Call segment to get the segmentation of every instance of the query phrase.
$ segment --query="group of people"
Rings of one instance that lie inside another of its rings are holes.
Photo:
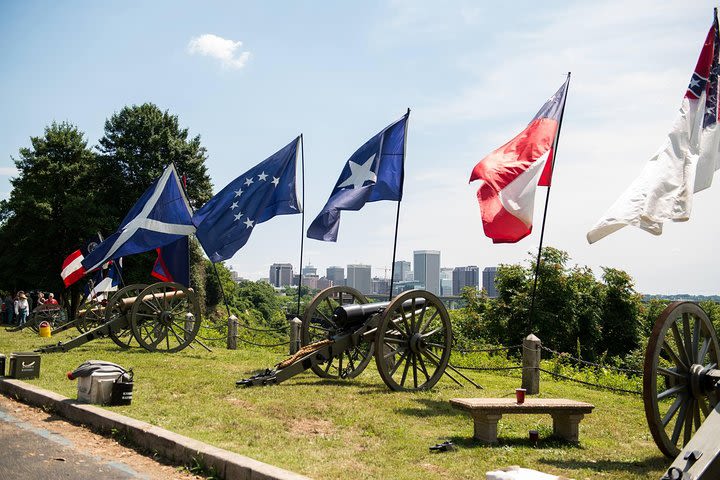
[[[29,295],[20,289],[13,298],[9,293],[0,304],[2,319],[3,324],[23,326],[26,322],[29,315],[34,305],[39,306],[48,306],[59,305],[52,292],[45,297],[44,292],[36,292],[36,295]]]

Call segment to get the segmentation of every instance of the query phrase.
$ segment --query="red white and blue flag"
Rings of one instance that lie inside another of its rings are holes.
[[[177,282],[189,288],[189,248],[188,237],[182,237],[177,241],[165,246],[156,249],[157,257],[151,273],[152,276],[164,282]]]
[[[485,235],[493,240],[493,243],[514,243],[531,234],[536,186],[549,186],[551,181],[553,157],[553,145],[557,134],[566,94],[569,78],[554,95],[549,99],[523,131],[513,139],[484,158],[475,166],[471,174],[470,181],[483,180],[477,192]]]
[[[66,288],[73,284],[85,275],[86,271],[83,267],[82,262],[86,256],[102,242],[102,238],[98,232],[97,237],[90,240],[82,247],[69,255],[64,261],[61,268],[61,277],[63,280]]]
[[[640,175],[616,201],[586,235],[588,242],[593,243],[628,225],[635,226],[655,235],[661,235],[664,221],[687,221],[690,217],[694,194],[711,186],[715,172],[720,166],[720,128],[718,124],[718,81],[719,77],[718,58],[720,47],[718,20],[714,17],[713,25],[707,35],[696,66],[687,89],[677,118],[664,143],[657,152],[646,164]]]

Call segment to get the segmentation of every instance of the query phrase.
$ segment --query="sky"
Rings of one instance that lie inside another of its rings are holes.
[[[216,191],[303,133],[304,142],[306,227],[321,210],[348,158],[364,142],[411,109],[406,149],[404,197],[400,209],[397,260],[411,260],[413,250],[441,250],[441,266],[490,266],[527,261],[538,248],[545,188],[538,189],[533,233],[516,244],[494,245],[483,233],[476,196],[477,184],[468,184],[470,172],[480,159],[519,133],[572,71],[543,243],[569,252],[571,264],[588,265],[600,276],[604,266],[627,270],[642,293],[719,294],[720,260],[715,246],[720,236],[720,184],[697,194],[689,222],[668,224],[660,237],[629,226],[590,246],[584,236],[636,176],[668,136],[712,19],[711,1],[674,1],[502,2],[401,0],[352,2],[268,2],[214,1],[101,2],[76,0],[68,2],[0,2],[0,106],[0,197],[8,198],[18,150],[53,121],[69,121],[84,132],[91,147],[103,136],[104,120],[125,106],[151,102],[179,117],[181,125],[200,137],[208,152],[207,167]],[[374,276],[390,275],[397,203],[384,201],[368,204],[359,212],[343,212],[337,244],[305,238],[303,263],[317,266],[320,274],[330,265],[372,264]],[[300,215],[278,217],[257,227],[247,244],[226,263],[245,278],[266,278],[272,262],[290,262],[298,271],[302,225]]]

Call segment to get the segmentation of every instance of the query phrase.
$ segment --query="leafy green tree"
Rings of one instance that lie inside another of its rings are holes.
[[[19,174],[11,179],[12,191],[9,199],[0,202],[0,266],[2,287],[10,290],[39,288],[59,292],[65,289],[60,276],[61,264],[65,257],[98,231],[105,211],[99,199],[99,190],[102,184],[97,181],[101,174],[95,155],[88,147],[83,133],[75,126],[67,122],[53,123],[45,128],[43,136],[31,137],[31,145],[20,149],[18,158],[13,159]]]
[[[609,356],[622,356],[639,346],[642,306],[641,297],[634,289],[634,283],[630,275],[623,271],[603,266],[603,280],[605,284],[603,303],[603,311],[602,342],[599,349],[608,353]]]
[[[178,117],[160,109],[151,102],[140,105],[127,106],[106,120],[104,136],[98,141],[99,160],[106,177],[104,184],[102,201],[106,206],[104,231],[111,232],[116,230],[121,220],[149,186],[170,163],[174,162],[180,174],[187,178],[187,191],[191,205],[197,208],[212,197],[212,187],[205,164],[207,158],[205,148],[201,146],[199,135],[191,138],[187,128],[181,128]],[[148,280],[148,275],[155,257],[152,252],[127,258],[125,266],[127,282],[143,282]],[[196,263],[195,268],[205,269]]]
[[[272,327],[279,326],[284,323],[284,315],[282,315],[280,303],[277,295],[274,289],[269,283],[263,282],[254,282],[245,280],[240,282],[236,290],[236,295],[234,299],[234,303],[241,311],[251,309],[257,311],[265,324]]]

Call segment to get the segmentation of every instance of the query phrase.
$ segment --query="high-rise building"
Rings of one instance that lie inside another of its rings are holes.
[[[269,277],[270,283],[276,287],[292,286],[293,278],[293,268],[291,264],[287,263],[276,263],[271,265],[269,273]]]
[[[333,282],[328,279],[325,277],[320,277],[317,282],[317,289],[322,290],[323,290],[332,286],[333,286]]]
[[[326,276],[328,280],[332,281],[334,286],[341,286],[345,285],[345,268],[338,266],[331,266],[326,269]]]
[[[473,287],[478,288],[479,284],[479,268],[476,266],[468,266],[464,267],[457,267],[452,271],[453,279],[453,295],[460,295],[464,287]]]
[[[305,276],[313,275],[317,275],[317,268],[309,264],[302,268],[302,275]]]
[[[482,281],[483,289],[487,292],[488,297],[493,298],[497,298],[498,294],[495,284],[495,279],[497,272],[497,267],[487,267],[483,270],[482,277]]]
[[[414,251],[414,281],[422,284],[426,290],[436,295],[440,295],[440,251],[429,250]]]
[[[372,279],[372,293],[376,295],[386,295],[389,293],[390,285],[390,280],[386,278],[380,278],[376,277]]]
[[[356,289],[364,294],[372,294],[371,265],[355,264],[357,265],[347,265],[347,274],[346,285]]]
[[[409,276],[411,273],[411,266],[410,262],[406,261],[396,261],[394,264],[393,282],[398,282],[407,281]]]
[[[316,275],[307,275],[303,274],[303,276],[302,280],[303,286],[307,287],[310,289],[318,289],[319,277]]]
[[[440,296],[449,296],[453,295],[453,268],[440,268]]]

